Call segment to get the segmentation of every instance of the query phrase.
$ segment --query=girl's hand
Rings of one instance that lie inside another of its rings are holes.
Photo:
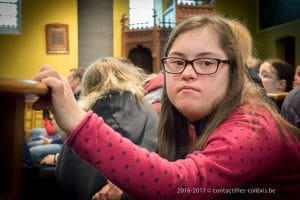
[[[52,155],[50,154],[46,156],[39,162],[42,164],[46,164],[50,165],[51,164],[55,164],[54,159],[55,159],[55,155]]]
[[[42,141],[43,144],[51,144],[52,140],[53,139],[50,139],[44,136],[40,135],[39,137]]]
[[[84,118],[85,112],[80,108],[75,99],[74,95],[66,78],[61,75],[55,70],[49,66],[45,64],[40,70],[33,78],[33,80],[40,81],[46,84],[51,89],[51,93],[46,97],[40,98],[34,103],[33,108],[37,110],[47,107],[51,110],[55,118],[56,122],[61,129],[68,133],[72,132],[76,127],[79,122]]]
[[[123,191],[120,189],[115,185],[109,181],[108,180],[108,184],[106,185],[98,192],[92,197],[92,200],[120,200],[122,195]]]

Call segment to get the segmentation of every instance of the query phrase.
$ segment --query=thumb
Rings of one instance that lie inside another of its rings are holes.
[[[99,197],[95,199],[97,200],[106,200],[108,199],[108,195],[110,190],[110,185],[109,184],[105,185],[97,194],[96,192],[96,196]]]

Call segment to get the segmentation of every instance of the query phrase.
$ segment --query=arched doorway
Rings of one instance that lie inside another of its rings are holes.
[[[132,62],[136,65],[142,68],[148,73],[152,73],[153,71],[153,62],[152,55],[151,51],[147,48],[144,47],[140,45],[138,45],[137,48],[130,50],[128,58]]]
[[[281,58],[290,64],[294,67],[295,67],[295,37],[291,36],[287,36],[289,37],[284,37],[277,40],[276,43],[276,47],[277,53],[276,51],[277,57]]]

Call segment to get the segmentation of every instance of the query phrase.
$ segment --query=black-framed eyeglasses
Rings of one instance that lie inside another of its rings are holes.
[[[230,60],[222,60],[214,58],[197,58],[192,60],[188,60],[176,57],[165,57],[161,59],[164,71],[171,74],[179,74],[183,72],[189,63],[197,74],[208,75],[216,73],[220,64],[220,63],[229,64],[230,64]]]

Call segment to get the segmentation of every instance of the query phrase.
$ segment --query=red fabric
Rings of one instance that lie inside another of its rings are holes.
[[[162,72],[160,72],[154,77],[147,81],[144,86],[145,92],[145,94],[147,94],[156,89],[161,88],[163,87],[164,81],[164,76]],[[157,102],[152,103],[152,107],[157,114],[160,115],[161,109],[161,102],[159,101],[155,101]]]
[[[55,128],[53,124],[50,119],[46,118],[44,120],[44,126],[48,135],[54,135],[55,133]]]
[[[210,135],[203,150],[190,153],[186,157],[175,162],[170,162],[160,157],[155,153],[150,153],[146,150],[135,145],[127,139],[122,137],[111,128],[103,122],[102,118],[90,112],[84,118],[67,140],[67,144],[73,148],[78,155],[92,164],[110,180],[136,199],[204,199],[213,198],[230,193],[228,189],[244,189],[245,185],[254,190],[259,189],[276,189],[275,197],[283,192],[288,190],[293,197],[300,196],[300,143],[288,138],[288,141],[293,145],[286,145],[281,138],[273,118],[265,109],[259,108],[250,111],[241,106]],[[243,191],[251,196],[251,189]],[[255,195],[266,195],[263,193],[256,193]]]
[[[152,107],[155,112],[160,116],[161,110],[161,102],[154,102],[156,103],[152,103]]]
[[[164,81],[164,77],[162,72],[159,73],[154,77],[146,82],[144,87],[146,92],[146,94],[155,89],[163,87]]]

